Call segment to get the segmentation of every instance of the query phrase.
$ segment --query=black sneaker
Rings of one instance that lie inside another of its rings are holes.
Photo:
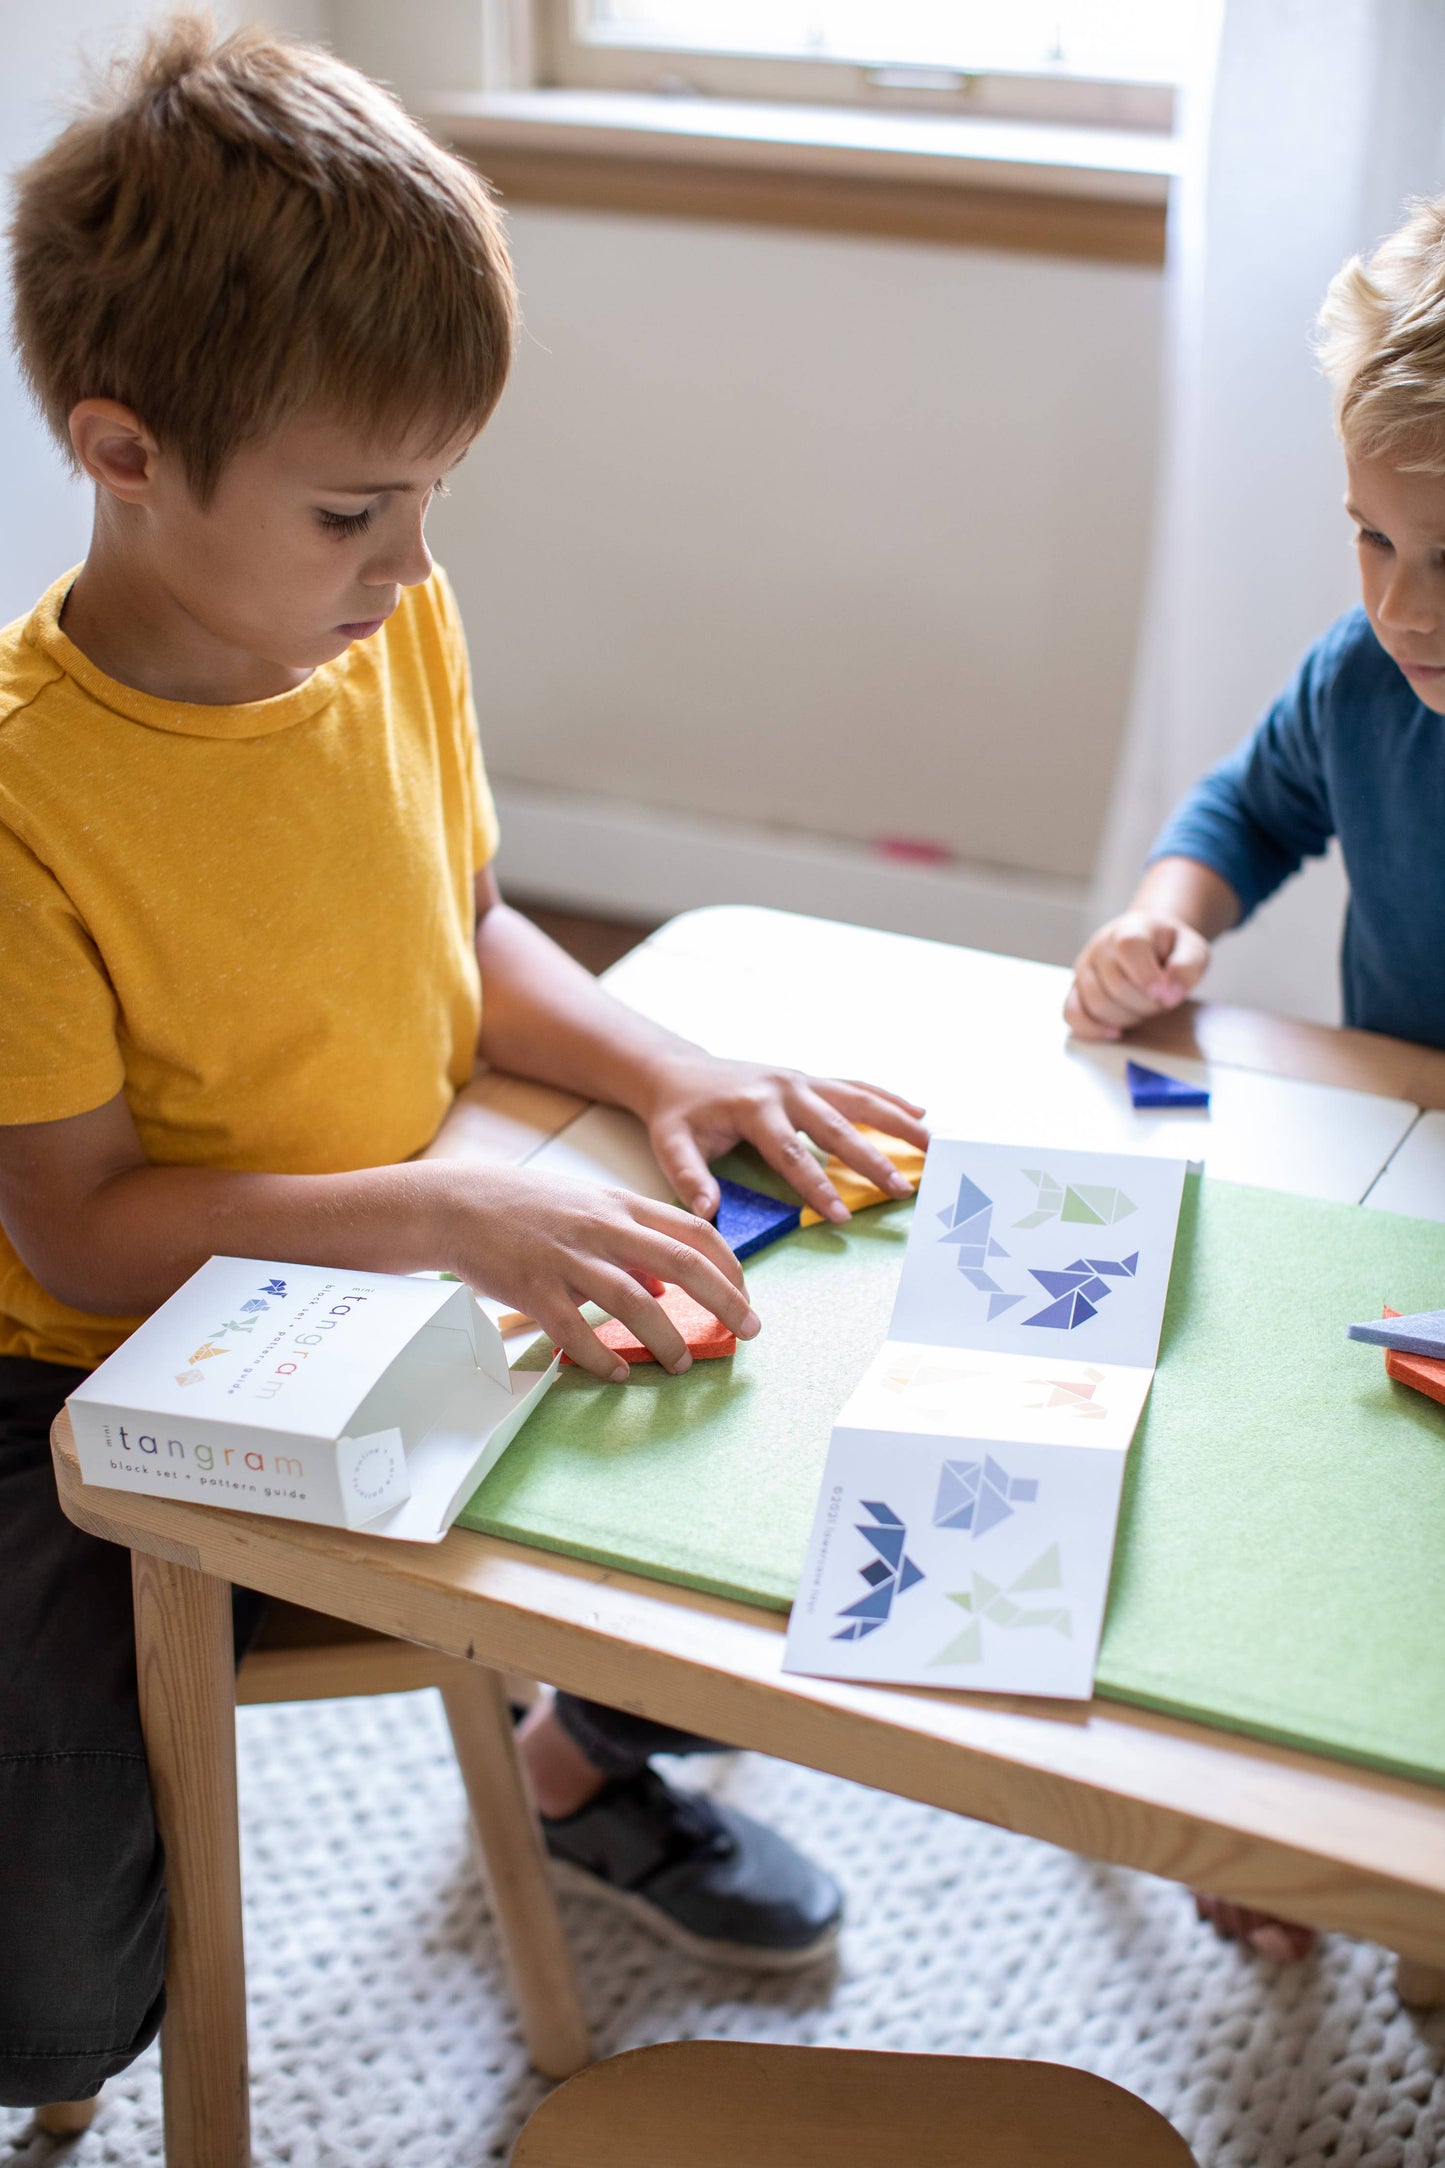
[[[576,1814],[540,1821],[559,1888],[608,1901],[666,1940],[703,1960],[770,1972],[797,1969],[819,1962],[837,1943],[843,1899],[837,1884],[776,1832],[699,1794],[675,1790],[649,1767],[629,1779],[612,1780]]]

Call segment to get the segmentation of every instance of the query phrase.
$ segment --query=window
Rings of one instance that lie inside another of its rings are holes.
[[[541,74],[554,86],[888,108],[1162,131],[1172,127],[1174,88],[1183,72],[1194,12],[1192,0],[948,0],[661,0],[542,0]]]
[[[779,225],[1097,258],[1156,267],[1164,258],[1169,187],[1180,161],[1174,109],[1201,0],[812,0],[479,0],[489,46],[484,88],[438,90],[423,105],[433,124],[469,153],[506,200],[749,224]]]

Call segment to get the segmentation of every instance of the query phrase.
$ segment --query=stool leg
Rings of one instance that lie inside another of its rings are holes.
[[[527,2047],[534,2066],[547,2077],[564,2078],[592,2062],[593,2051],[540,1831],[520,1763],[502,1674],[475,1664],[457,1665],[452,1681],[442,1688],[443,1700],[471,1808]]]
[[[248,2076],[236,1780],[233,1631],[229,1584],[173,1562],[136,1553],[132,1561],[140,1704],[157,1819],[165,1851],[168,1901],[167,2008],[161,2035],[166,2160],[170,2168],[250,2168]]]
[[[99,2103],[99,2095],[83,2100],[48,2104],[35,2110],[34,2121],[37,2129],[48,2135],[63,2137],[79,2135],[89,2128],[94,2119]]]
[[[1397,1994],[1401,2003],[1410,2009],[1431,2010],[1445,2006],[1445,1969],[1424,1964],[1397,1956],[1395,1974]]]

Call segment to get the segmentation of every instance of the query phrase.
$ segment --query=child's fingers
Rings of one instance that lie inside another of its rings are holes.
[[[1091,1012],[1086,1002],[1084,970],[1079,966],[1063,1006],[1064,1019],[1075,1036],[1085,1040],[1115,1040],[1121,1035],[1119,1026],[1098,1019]]]
[[[1176,1003],[1186,997],[1202,978],[1210,960],[1211,951],[1209,942],[1194,929],[1181,926],[1177,930],[1174,946],[1161,980],[1169,987],[1171,1003]]]
[[[623,1382],[629,1374],[627,1363],[601,1342],[582,1316],[575,1302],[565,1299],[533,1306],[535,1321],[555,1346],[565,1352],[574,1364],[604,1381]]]
[[[748,1124],[746,1135],[763,1157],[820,1216],[835,1224],[846,1224],[852,1216],[811,1150],[802,1141],[789,1117],[775,1105],[762,1109]]]
[[[1174,943],[1176,929],[1146,922],[1128,930],[1120,929],[1105,943],[1101,943],[1102,961],[1110,962],[1126,983],[1146,995],[1151,994],[1163,978]]]
[[[883,1087],[860,1080],[850,1079],[827,1080],[830,1093],[836,1088],[864,1093],[912,1117],[916,1125],[926,1113],[925,1107]],[[908,1135],[909,1141],[920,1142],[908,1129],[894,1130],[887,1121],[878,1120],[873,1124],[889,1134]]]
[[[719,1191],[685,1116],[663,1117],[654,1126],[650,1139],[660,1169],[687,1211],[709,1220],[718,1207]]]
[[[913,1186],[880,1148],[870,1142],[823,1095],[830,1087],[802,1085],[790,1097],[789,1112],[797,1126],[819,1144],[876,1185],[883,1193],[901,1198],[912,1195]]]
[[[1100,955],[1094,951],[1088,951],[1076,965],[1075,987],[1087,1016],[1097,1028],[1093,1035],[1099,1037],[1101,1029],[1117,1036],[1119,1029],[1135,1020],[1130,1012],[1121,1008],[1102,976]]]
[[[667,1221],[636,1228],[625,1257],[612,1259],[635,1278],[639,1266],[692,1296],[741,1339],[751,1339],[761,1327],[749,1301],[741,1267],[735,1255],[714,1227],[698,1220],[690,1220],[670,1208],[635,1199],[640,1218],[644,1211],[667,1215]],[[588,1293],[596,1282],[588,1280]],[[625,1320],[632,1325],[630,1309]],[[634,1302],[641,1294],[634,1290]]]
[[[810,1088],[841,1112],[854,1124],[864,1124],[926,1150],[931,1135],[922,1117],[925,1110],[877,1087],[852,1079],[809,1079]]]
[[[586,1294],[618,1320],[655,1355],[660,1365],[675,1375],[690,1369],[692,1360],[680,1329],[631,1273],[601,1268],[588,1274]]]
[[[642,1197],[628,1196],[626,1200],[639,1233],[645,1229],[645,1247],[639,1243],[636,1255],[617,1259],[638,1277],[648,1272],[671,1284],[691,1284],[682,1280],[681,1267],[690,1268],[698,1255],[732,1281],[735,1292],[745,1295],[744,1273],[732,1249],[709,1220]],[[659,1251],[652,1246],[659,1237],[664,1247]]]
[[[1117,952],[1106,947],[1100,951],[1096,964],[1098,981],[1112,1017],[1126,1025],[1139,1021],[1158,1012],[1165,1003],[1153,987],[1143,988],[1134,981]]]

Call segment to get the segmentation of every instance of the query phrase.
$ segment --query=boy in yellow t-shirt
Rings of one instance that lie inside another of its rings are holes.
[[[17,345],[43,413],[97,495],[92,550],[0,639],[0,1278],[0,1813],[7,1865],[0,1917],[0,2102],[89,2096],[153,2037],[162,2001],[164,1892],[136,1711],[127,1560],[60,1516],[45,1448],[49,1420],[86,1369],[215,1251],[396,1271],[443,1267],[531,1314],[585,1368],[619,1374],[578,1307],[596,1299],[677,1372],[690,1358],[654,1295],[674,1280],[744,1338],[758,1330],[735,1258],[706,1219],[717,1199],[707,1160],[746,1136],[830,1219],[848,1216],[800,1130],[895,1195],[908,1187],[854,1124],[923,1143],[918,1109],[878,1090],[716,1059],[629,1013],[500,900],[491,868],[496,841],[456,607],[422,537],[428,504],[499,398],[512,349],[513,289],[500,223],[484,188],[367,81],[326,54],[248,32],[222,43],[178,20],[20,178],[13,234]],[[664,1785],[647,1753],[697,1741],[558,1695],[523,1740],[552,1851],[573,1874],[691,1948],[774,1968],[810,1961],[837,1931],[832,1881],[765,1828]],[[480,1055],[499,1066],[635,1110],[686,1210],[510,1169],[415,1160]]]

